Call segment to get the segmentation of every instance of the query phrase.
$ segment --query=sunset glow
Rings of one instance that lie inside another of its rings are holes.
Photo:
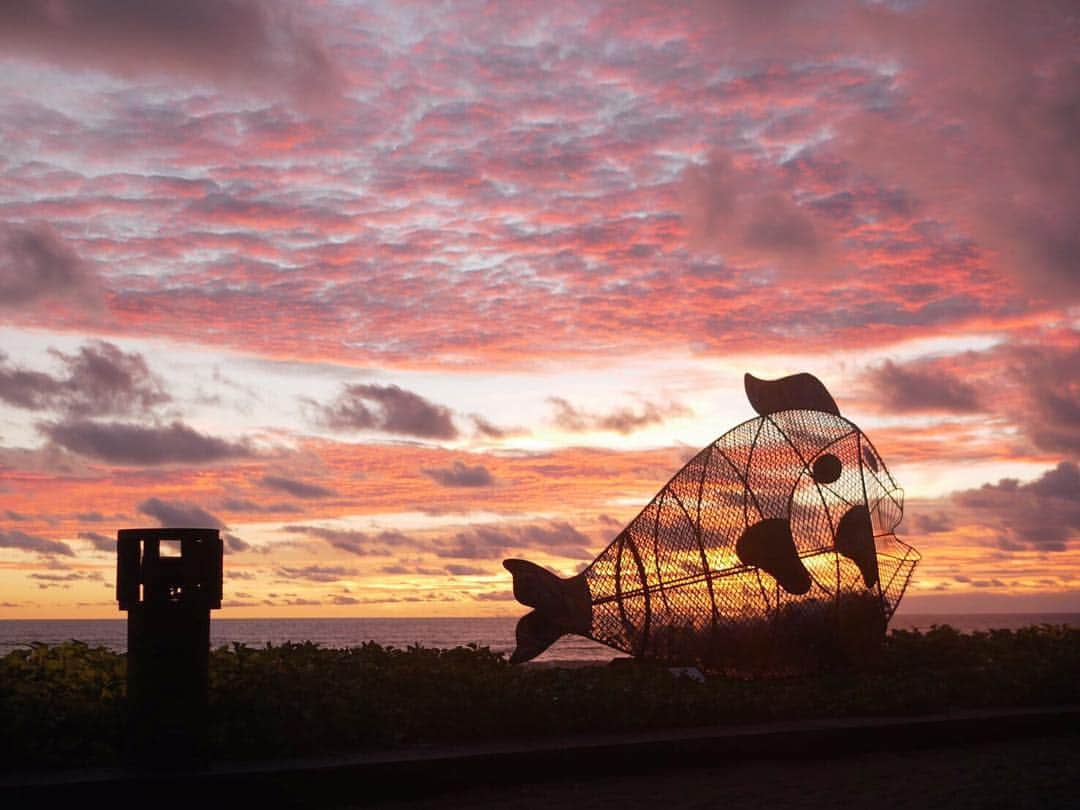
[[[153,525],[219,527],[226,541],[223,617],[519,615],[502,558],[523,557],[570,576],[589,563],[694,453],[754,414],[743,391],[744,371],[766,379],[810,371],[873,443],[907,497],[897,536],[922,554],[902,611],[1080,611],[1080,59],[1080,19],[1068,3],[960,2],[654,3],[159,2],[151,5],[40,1],[0,11],[0,618],[114,617],[116,529]]]

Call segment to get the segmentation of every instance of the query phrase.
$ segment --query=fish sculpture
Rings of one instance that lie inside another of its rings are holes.
[[[833,397],[816,377],[804,373],[769,381],[745,375],[745,393],[758,416],[735,427],[693,456],[583,572],[566,579],[523,559],[504,560],[518,601],[535,609],[518,620],[512,664],[533,659],[566,633],[581,635],[637,657],[717,668],[738,669],[741,664],[797,669],[824,647],[863,649],[844,644],[852,639],[880,639],[906,588],[920,555],[894,534],[902,516],[903,494],[865,433],[841,415]]]

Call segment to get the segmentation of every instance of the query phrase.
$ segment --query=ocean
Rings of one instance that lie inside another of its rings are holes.
[[[310,641],[325,647],[350,647],[369,641],[401,648],[413,645],[447,648],[474,643],[497,652],[509,653],[514,647],[515,617],[481,618],[331,618],[301,619],[211,619],[211,643],[214,647],[236,643],[252,646]],[[100,620],[0,620],[0,655],[33,642],[55,644],[74,639],[92,646],[101,646],[120,651],[126,650],[126,618]],[[1080,613],[1032,613],[1028,614],[909,614],[893,617],[890,628],[927,630],[934,625],[947,624],[965,632],[1018,628],[1035,624],[1062,624],[1080,626]],[[567,636],[557,642],[536,660],[543,661],[604,661],[624,655],[603,645],[575,636]]]

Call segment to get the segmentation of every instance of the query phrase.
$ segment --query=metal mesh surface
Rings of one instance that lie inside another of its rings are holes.
[[[821,411],[789,410],[752,419],[726,433],[688,462],[584,572],[593,607],[591,638],[634,655],[715,665],[766,658],[775,666],[784,649],[800,643],[843,644],[855,637],[881,634],[904,593],[919,555],[894,535],[902,514],[903,494],[868,439],[848,419]],[[786,522],[799,561],[812,581],[807,593],[788,593],[769,572],[741,561],[736,545],[748,528],[767,520]],[[872,525],[873,547],[869,560],[855,560],[837,548],[837,530],[846,514],[864,508]]]

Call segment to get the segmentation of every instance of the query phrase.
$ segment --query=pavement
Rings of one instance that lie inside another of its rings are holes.
[[[91,802],[111,807],[230,806],[255,803],[262,806],[349,806],[430,798],[454,807],[453,797],[480,786],[497,791],[502,786],[540,785],[549,782],[576,783],[695,768],[731,767],[740,763],[800,763],[858,757],[874,752],[896,752],[973,747],[999,741],[1064,738],[1073,750],[1080,727],[1080,705],[1030,709],[980,710],[910,717],[840,719],[549,738],[448,746],[417,746],[332,757],[222,764],[196,771],[135,772],[121,769],[85,769],[0,776],[2,793],[26,802]]]

